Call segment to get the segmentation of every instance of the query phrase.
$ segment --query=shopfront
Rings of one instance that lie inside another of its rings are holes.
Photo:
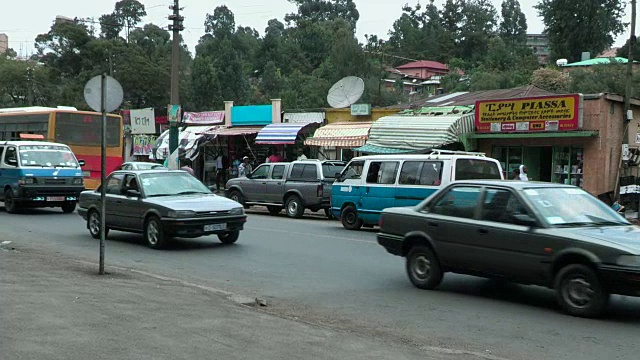
[[[353,149],[363,146],[366,142],[373,122],[338,122],[323,126],[317,129],[311,138],[309,138],[305,141],[305,145],[318,148],[318,152],[324,159],[348,161],[354,157],[355,153]]]
[[[623,105],[621,98],[608,95],[590,95],[572,94],[554,96],[501,100],[477,101],[475,114],[476,132],[469,136],[479,151],[495,158],[501,162],[507,178],[511,178],[514,171],[524,164],[527,168],[529,180],[551,182],[579,186],[596,196],[614,193],[620,168],[621,147],[624,127],[623,114]]]

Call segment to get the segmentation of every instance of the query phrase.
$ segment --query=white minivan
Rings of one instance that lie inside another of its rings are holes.
[[[386,208],[394,207],[415,206],[440,188],[456,180],[489,179],[504,179],[503,171],[498,160],[486,157],[483,153],[435,150],[427,154],[413,155],[377,155],[357,157],[351,160],[336,179],[332,187],[331,208],[333,215],[340,220],[346,229],[355,230],[363,226],[372,226],[378,224],[380,213]]]

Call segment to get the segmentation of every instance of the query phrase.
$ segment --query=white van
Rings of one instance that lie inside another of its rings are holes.
[[[479,153],[435,150],[430,153],[417,155],[378,155],[358,157],[351,160],[334,182],[332,189],[331,208],[333,215],[341,220],[344,227],[353,230],[378,224],[380,214],[384,208],[410,206],[415,206],[440,188],[456,180],[489,179],[504,179],[503,171],[498,160],[486,157],[484,153]]]

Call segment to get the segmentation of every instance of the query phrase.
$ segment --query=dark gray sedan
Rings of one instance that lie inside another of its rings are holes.
[[[581,189],[571,186],[555,184],[512,181],[470,181],[453,183],[415,207],[385,209],[382,213],[378,241],[391,254],[406,257],[406,271],[411,282],[418,288],[433,289],[439,285],[445,272],[450,272],[502,279],[519,283],[539,285],[555,289],[558,301],[567,313],[576,316],[597,316],[606,308],[610,293],[640,297],[640,230],[599,200]]]
[[[215,195],[199,181],[188,173],[183,171],[148,170],[116,171],[106,179],[106,232],[110,229],[139,233],[143,233],[147,244],[153,248],[161,248],[173,237],[194,238],[207,235],[216,234],[222,243],[229,244],[236,242],[246,220],[243,206],[237,202]],[[87,222],[87,227],[94,238],[100,238],[100,187],[93,191],[84,191],[80,196],[78,212]]]

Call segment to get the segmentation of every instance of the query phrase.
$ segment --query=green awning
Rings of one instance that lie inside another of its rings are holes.
[[[595,137],[599,136],[599,131],[566,131],[564,132],[532,132],[528,133],[524,132],[520,133],[474,133],[468,134],[468,138],[477,139],[495,139],[508,138],[506,139],[515,138],[556,138],[579,137]]]
[[[354,148],[353,150],[356,151],[369,154],[395,154],[410,153],[415,151],[410,150],[400,149],[385,147],[377,146],[369,144],[366,144],[358,148]]]

